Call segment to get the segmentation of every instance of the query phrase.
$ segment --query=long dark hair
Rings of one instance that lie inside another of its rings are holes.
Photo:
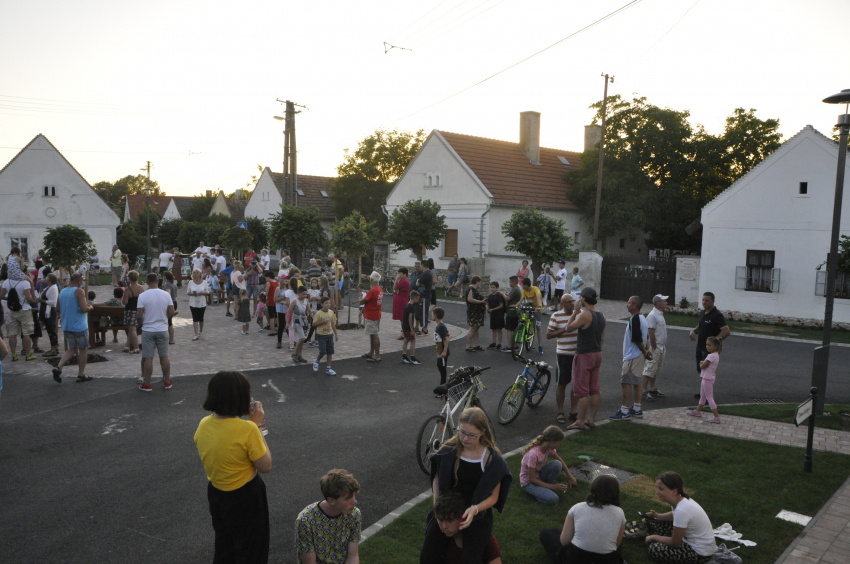
[[[667,471],[659,475],[656,479],[662,482],[669,490],[677,490],[682,497],[686,499],[690,499],[689,495],[685,493],[683,479],[678,473],[671,471]]]
[[[586,498],[587,505],[593,507],[601,508],[607,505],[612,505],[620,507],[620,494],[618,481],[613,477],[609,475],[598,475],[591,484],[591,488]]]

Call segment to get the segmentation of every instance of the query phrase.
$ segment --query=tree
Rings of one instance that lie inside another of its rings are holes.
[[[334,222],[331,228],[331,247],[338,252],[348,260],[356,259],[358,263],[358,281],[362,280],[362,266],[361,259],[374,245],[378,235],[378,229],[375,222],[369,221],[356,210],[347,216]],[[351,307],[348,307],[348,323],[351,324]],[[352,293],[349,291],[349,306]]]
[[[138,224],[134,221],[129,221],[122,224],[117,234],[116,241],[122,252],[132,259],[138,256],[147,254],[146,234],[138,229]]]
[[[225,229],[221,236],[221,242],[226,248],[230,248],[233,257],[241,257],[243,252],[250,246],[253,239],[253,235],[241,226],[235,225]]]
[[[253,235],[253,244],[257,252],[264,248],[268,248],[268,229],[265,221],[257,217],[247,217],[246,220],[248,228],[248,232]]]
[[[406,131],[377,129],[373,134],[360,141],[354,153],[345,148],[343,163],[337,167],[338,177],[331,186],[330,194],[334,204],[334,213],[337,218],[344,218],[357,208],[367,220],[376,222],[380,229],[386,224],[386,218],[381,208],[385,203],[393,184],[403,173],[426,139],[424,130],[419,130],[415,134]]]
[[[128,195],[134,195],[145,194],[144,189],[146,188],[159,189],[159,183],[155,180],[151,180],[145,175],[128,175],[114,182],[104,181],[97,182],[93,186],[96,192],[120,217],[123,213],[126,197]],[[158,194],[165,195],[165,192],[160,190]]]
[[[200,241],[207,242],[205,238],[207,234],[207,229],[210,224],[196,221],[190,222],[183,221],[180,227],[178,239],[179,247],[185,253],[191,253],[198,245]]]
[[[269,245],[275,249],[289,249],[295,261],[294,264],[300,264],[301,253],[307,249],[323,249],[327,247],[328,238],[321,224],[321,218],[317,208],[313,206],[298,207],[291,205],[281,205],[281,211],[267,220]]]
[[[400,249],[411,249],[420,261],[423,255],[422,248],[430,250],[437,248],[445,236],[446,225],[444,216],[440,214],[441,207],[438,203],[421,199],[415,200],[410,200],[393,211],[386,228],[386,237],[390,243]]]
[[[218,195],[196,195],[193,199],[191,205],[182,218],[184,221],[201,221],[208,217]]]
[[[738,178],[750,170],[780,145],[779,120],[759,120],[752,109],[737,108],[727,119],[723,135],[709,135],[701,125],[692,126],[688,120],[690,112],[656,107],[640,97],[627,102],[619,95],[609,96],[609,114],[606,118],[606,140],[599,233],[601,239],[625,232],[635,237],[642,233],[649,234],[648,246],[680,249],[699,248],[699,240],[685,233],[685,227],[699,217],[701,208]],[[568,196],[583,212],[584,219],[592,223],[595,211],[598,164],[598,147],[583,153],[579,169],[566,173],[564,178],[570,185]],[[598,111],[596,120],[601,119],[602,101],[590,106]]]
[[[220,214],[212,214],[200,221],[205,227],[205,233],[202,239],[207,246],[224,245],[222,238],[225,230],[230,227],[237,226],[237,222],[234,218]]]
[[[536,208],[529,206],[525,206],[521,210],[513,212],[512,216],[501,228],[502,233],[509,240],[505,246],[505,250],[517,252],[532,259],[530,267],[535,280],[542,269],[542,265],[547,262],[551,264],[560,259],[569,260],[575,258],[576,253],[572,249],[572,240],[566,233],[564,220],[558,220],[545,215]]]
[[[158,239],[163,249],[171,249],[176,246],[179,246],[179,238],[180,230],[183,220],[179,219],[166,219],[159,222],[156,233]]]
[[[47,228],[43,243],[45,254],[50,260],[51,264],[68,269],[69,272],[73,272],[73,267],[89,260],[93,256],[97,254],[96,248],[89,234],[84,229],[68,224],[51,228]]]

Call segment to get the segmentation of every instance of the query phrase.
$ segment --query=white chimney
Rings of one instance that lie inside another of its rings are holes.
[[[595,148],[601,140],[601,134],[602,130],[601,125],[597,124],[584,126],[585,131],[584,134],[584,152]]]
[[[532,111],[520,112],[520,147],[532,165],[540,165],[540,113]]]

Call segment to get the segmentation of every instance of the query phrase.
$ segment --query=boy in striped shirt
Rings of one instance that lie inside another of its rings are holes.
[[[564,405],[567,385],[571,383],[573,358],[576,351],[577,331],[567,332],[566,328],[575,306],[575,301],[572,295],[567,293],[561,296],[560,301],[561,308],[551,315],[546,336],[547,340],[557,338],[556,400],[558,411],[557,422],[563,425],[566,421],[564,415]],[[569,419],[574,422],[577,418],[577,399],[570,390],[570,408]]]

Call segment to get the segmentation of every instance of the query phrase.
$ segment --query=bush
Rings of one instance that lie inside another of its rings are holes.
[[[680,301],[679,306],[680,308],[685,309],[689,308],[690,304],[687,298],[683,297]]]

